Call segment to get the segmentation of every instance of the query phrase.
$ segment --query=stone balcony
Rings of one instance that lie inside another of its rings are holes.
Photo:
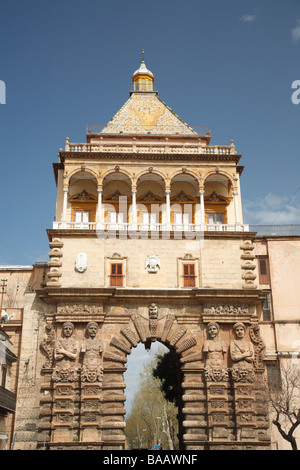
[[[87,222],[78,223],[78,222],[53,221],[53,229],[78,230],[90,230],[113,231],[154,232],[207,232],[205,231],[214,232],[249,232],[249,225],[245,224],[167,224],[161,224],[163,223],[155,224],[133,223],[109,223]]]
[[[200,138],[195,142],[188,142],[183,144],[180,142],[174,142],[167,138],[163,141],[157,142],[153,140],[146,142],[144,141],[138,142],[135,137],[121,141],[117,144],[112,142],[106,141],[105,137],[99,136],[97,142],[89,143],[70,143],[68,138],[66,139],[64,152],[83,153],[98,152],[128,154],[178,154],[182,155],[187,154],[198,154],[210,156],[236,156],[237,154],[233,140],[230,145],[206,145]]]

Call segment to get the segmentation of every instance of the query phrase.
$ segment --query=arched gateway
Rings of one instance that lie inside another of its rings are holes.
[[[253,319],[253,313],[246,306],[235,304],[199,306],[196,313],[196,303],[184,307],[179,299],[173,307],[165,300],[148,303],[141,301],[139,306],[128,304],[126,313],[115,305],[115,310],[119,311],[119,322],[114,314],[99,315],[99,306],[84,304],[70,304],[57,306],[56,326],[47,324],[47,335],[41,343],[41,347],[48,360],[44,363],[42,373],[44,377],[40,432],[47,433],[48,448],[119,450],[125,449],[124,422],[125,409],[124,376],[127,355],[141,342],[147,346],[157,340],[171,349],[176,355],[180,369],[181,384],[180,430],[179,442],[182,449],[193,450],[254,447],[264,448],[269,439],[267,433],[267,413],[261,394],[263,367],[262,363],[264,346],[259,334],[258,325]],[[86,322],[81,322],[84,315],[89,317]]]
[[[27,292],[23,318],[22,344],[15,427],[18,438],[15,448],[86,449],[119,450],[124,448],[125,383],[124,375],[127,356],[138,343],[147,344],[157,339],[175,352],[180,369],[181,384],[180,441],[182,449],[264,449],[270,446],[268,414],[263,397],[264,345],[259,333],[259,320],[266,293],[256,285],[257,269],[253,243],[255,236],[243,222],[240,188],[240,179],[243,169],[235,145],[210,145],[211,134],[208,128],[196,131],[179,118],[157,95],[153,87],[153,76],[143,63],[133,77],[133,89],[127,102],[105,127],[88,127],[86,143],[71,143],[66,139],[65,149],[59,151],[59,161],[53,165],[57,189],[56,216],[51,229],[47,230],[50,248],[47,275],[39,290]]]

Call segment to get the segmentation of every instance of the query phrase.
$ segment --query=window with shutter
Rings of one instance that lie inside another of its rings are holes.
[[[183,264],[183,286],[186,287],[195,287],[196,285],[195,265],[196,264],[190,263],[188,264]]]
[[[260,284],[269,284],[270,282],[269,276],[269,272],[268,257],[266,256],[262,256],[258,258],[258,262],[259,278]]]
[[[123,285],[123,267],[122,263],[112,263],[111,265],[110,284],[111,286],[118,287],[122,287]]]
[[[277,392],[281,390],[281,381],[280,366],[277,364],[267,364],[268,378],[268,383],[270,391],[277,391]]]

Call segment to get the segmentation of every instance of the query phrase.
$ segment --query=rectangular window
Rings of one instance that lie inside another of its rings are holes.
[[[121,263],[112,263],[111,266],[110,282],[110,286],[117,287],[122,287],[123,285],[123,264]]]
[[[6,366],[2,365],[2,370],[1,385],[4,389],[6,385],[6,383],[7,370]]]
[[[81,228],[82,223],[83,224],[87,224],[87,227],[90,220],[90,211],[74,211],[74,220],[76,223],[76,227],[78,223],[78,228]]]
[[[264,301],[263,302],[262,306],[263,308],[263,321],[271,321],[272,319],[271,300],[271,295],[269,292],[268,294]]]
[[[208,216],[208,222],[209,224],[220,225],[224,223],[224,218],[223,213],[209,213]]]
[[[270,283],[269,274],[269,270],[268,257],[266,256],[261,256],[259,257],[258,258],[258,264],[259,278],[260,284],[268,284]]]
[[[268,381],[269,389],[272,391],[280,391],[281,389],[281,381],[280,368],[279,364],[269,364],[267,365],[268,377]]]
[[[159,222],[159,212],[152,211],[152,212],[145,211],[141,211],[139,219],[141,220],[141,229],[146,230],[155,230],[159,228],[158,224]]]
[[[195,265],[195,264],[190,263],[188,264],[183,264],[183,286],[186,287],[195,287],[196,285]]]

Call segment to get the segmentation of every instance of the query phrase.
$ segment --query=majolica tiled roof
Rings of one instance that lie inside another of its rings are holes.
[[[106,126],[102,129],[101,133],[106,134],[114,133],[135,134],[145,134],[149,133],[157,135],[198,135],[195,131],[183,121],[158,97],[156,93],[151,93],[144,92],[140,93],[133,93],[129,99]]]

